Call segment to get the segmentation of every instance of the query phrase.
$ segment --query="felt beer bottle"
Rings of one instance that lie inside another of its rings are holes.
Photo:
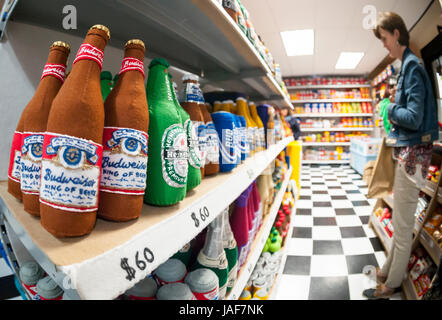
[[[204,120],[206,128],[206,144],[207,148],[206,152],[205,175],[210,176],[208,175],[213,175],[219,172],[219,137],[214,124],[211,116],[207,108],[207,104],[201,104],[201,110]]]
[[[180,116],[175,106],[169,79],[168,72],[169,63],[165,59],[157,58],[152,60],[149,66],[149,71],[147,85],[147,99],[149,106],[149,141],[148,145],[149,155],[149,159],[147,167],[147,173],[146,190],[144,198],[144,202],[152,205],[163,206],[167,206],[175,204],[184,199],[186,192],[188,169],[188,154],[187,137],[182,124]]]
[[[257,112],[256,106],[254,102],[250,102],[249,104],[249,108],[251,116],[256,124],[257,124],[258,130],[257,134],[258,146],[259,151],[261,151],[265,149],[265,139],[264,126]]]
[[[242,116],[246,119],[247,131],[248,138],[250,150],[250,155],[252,156],[258,151],[257,148],[257,141],[256,137],[257,127],[256,123],[253,120],[249,112],[247,102],[244,98],[240,97],[236,99],[237,103],[237,114]]]
[[[22,200],[21,181],[21,153],[24,119],[24,111],[21,115],[15,131],[13,136],[10,154],[10,158],[8,172],[8,192],[16,198],[21,201]]]
[[[192,122],[189,115],[183,108],[179,103],[177,98],[175,89],[173,85],[172,79],[172,75],[168,73],[171,90],[175,106],[179,115],[186,134],[188,150],[189,150],[188,159],[188,164],[187,187],[186,192],[187,192],[193,189],[201,183],[201,153],[199,152],[198,137],[197,129],[194,125],[194,122]]]
[[[145,77],[144,70],[144,62],[145,46],[142,40],[134,39],[126,42],[124,55],[117,83],[108,96],[104,104],[105,116],[105,125],[103,135],[103,157],[100,187],[100,196],[98,216],[111,221],[126,221],[138,218],[141,212],[146,185],[146,176],[148,157],[148,138],[149,114],[144,81]]]
[[[236,242],[230,225],[229,218],[229,207],[227,207],[221,214],[223,221],[223,245],[226,256],[228,263],[228,270],[227,293],[229,293],[233,287],[235,283],[237,277],[238,269],[238,250]]]
[[[183,75],[183,93],[181,101],[181,105],[188,114],[189,114],[190,118],[197,130],[198,138],[198,145],[201,156],[201,178],[204,178],[205,174],[206,150],[207,149],[206,142],[206,128],[203,115],[200,108],[201,100],[199,92],[200,90],[198,84],[198,77],[193,75]]]
[[[39,84],[33,97],[28,104],[23,114],[23,132],[21,164],[21,188],[23,195],[23,202],[25,211],[35,216],[40,216],[40,204],[39,199],[40,187],[41,165],[44,135],[47,127],[48,118],[52,102],[59,91],[65,79],[65,73],[67,60],[70,50],[69,45],[61,41],[57,41],[52,44],[46,64]]]
[[[102,160],[102,146],[104,123],[104,106],[101,93],[100,76],[105,46],[110,39],[110,33],[107,27],[100,25],[94,25],[89,30],[83,42],[78,51],[70,73],[61,89],[53,101],[44,138],[40,195],[40,213],[42,226],[56,237],[81,236],[91,232],[95,224],[98,207],[99,189]]]

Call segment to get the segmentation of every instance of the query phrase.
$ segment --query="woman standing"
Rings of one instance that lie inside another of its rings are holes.
[[[371,299],[383,299],[388,298],[394,293],[395,289],[400,287],[406,273],[407,264],[411,253],[413,230],[415,219],[414,214],[417,206],[418,194],[425,181],[427,173],[431,160],[433,141],[438,139],[438,130],[436,102],[430,80],[422,64],[409,48],[409,34],[401,17],[394,12],[384,12],[379,15],[374,33],[376,37],[380,39],[392,58],[399,59],[402,63],[394,100],[387,106],[388,118],[392,126],[386,141],[387,145],[394,147],[393,152],[393,157],[396,163],[394,186],[394,204],[393,221],[394,234],[391,250],[383,267],[377,270],[377,278],[379,285],[374,289],[365,290],[362,294]]]

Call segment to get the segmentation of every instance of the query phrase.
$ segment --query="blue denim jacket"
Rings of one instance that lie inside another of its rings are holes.
[[[427,73],[419,59],[413,53],[408,47],[404,50],[401,69],[397,85],[397,89],[394,103],[389,104],[388,109],[388,117],[392,124],[392,127],[386,141],[388,145],[396,147],[409,146],[420,144],[430,143],[438,139],[437,107],[430,80]]]

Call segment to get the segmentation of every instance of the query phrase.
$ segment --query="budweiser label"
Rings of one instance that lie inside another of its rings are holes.
[[[206,126],[206,164],[218,164],[219,162],[219,139],[218,134],[213,123],[214,122],[208,122]]]
[[[99,185],[101,170],[103,147],[95,142],[75,137],[47,132],[44,137],[40,197],[40,202],[58,209],[75,212],[92,212],[98,210],[98,205]]]
[[[55,64],[46,64],[43,71],[41,78],[42,79],[45,77],[49,75],[53,76],[64,82],[65,79],[66,67],[65,65]]]
[[[143,75],[144,78],[145,76],[144,67],[144,63],[141,61],[135,58],[131,57],[128,57],[123,59],[121,68],[119,74],[120,75],[125,72],[128,71],[136,70],[141,72]]]
[[[81,60],[86,59],[92,60],[98,63],[100,67],[100,69],[102,68],[104,53],[99,49],[92,45],[87,43],[83,43],[80,47],[78,51],[75,59],[73,63],[74,65],[77,61]]]
[[[147,133],[133,129],[127,128],[105,127],[103,137],[103,151],[102,172],[100,186],[100,190],[105,192],[138,195],[143,195],[146,187],[146,174],[148,158],[148,137]]]
[[[23,135],[23,141],[21,151],[21,189],[24,193],[29,194],[33,194],[38,195],[40,189],[41,163],[43,152],[44,133],[33,133],[25,132]]]
[[[206,161],[207,145],[206,127],[204,123],[205,122],[197,121],[193,121],[194,125],[197,129],[198,139],[198,143],[201,160],[201,165],[203,168]]]
[[[184,88],[183,101],[186,102],[201,103],[200,92],[200,90],[197,84],[189,82],[191,83],[185,83]]]
[[[178,124],[173,124],[165,130],[163,134],[161,148],[162,170],[163,178],[168,185],[172,187],[179,188],[185,187],[187,183],[188,163],[188,156],[187,137],[182,125]]]
[[[188,141],[189,153],[189,164],[193,167],[197,169],[201,169],[201,153],[199,152],[198,143],[198,135],[196,127],[194,126],[194,122],[193,122],[189,119],[185,121],[184,125],[186,132]]]
[[[223,164],[235,164],[237,160],[236,149],[235,151],[234,140],[234,131],[231,129],[223,129],[222,132],[222,142],[220,145],[220,154],[222,158],[221,160]]]
[[[11,149],[10,160],[8,174],[8,178],[9,178],[14,181],[20,183],[21,169],[21,151],[22,139],[23,133],[21,132],[15,131],[14,134]]]

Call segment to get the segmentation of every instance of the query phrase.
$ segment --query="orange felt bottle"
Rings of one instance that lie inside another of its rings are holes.
[[[69,45],[61,41],[57,41],[52,44],[46,64],[39,84],[33,97],[26,107],[23,113],[23,135],[21,153],[21,186],[24,208],[30,214],[36,216],[40,216],[40,206],[39,197],[40,187],[41,165],[44,134],[46,130],[48,118],[53,100],[59,91],[65,79],[65,75],[67,60],[70,50]]]
[[[61,237],[81,236],[90,233],[95,225],[98,203],[103,149],[104,107],[101,91],[100,78],[105,47],[110,38],[110,32],[105,26],[97,25],[90,28],[83,43],[79,48],[70,73],[53,102],[49,116],[44,139],[40,196],[40,205],[41,225],[54,236]]]
[[[138,218],[141,212],[146,185],[148,137],[149,114],[144,81],[145,77],[144,66],[145,45],[141,40],[135,39],[126,42],[124,57],[117,83],[108,96],[104,104],[105,112],[105,125],[103,135],[103,157],[100,187],[100,193],[98,217],[113,221],[128,221]]]

